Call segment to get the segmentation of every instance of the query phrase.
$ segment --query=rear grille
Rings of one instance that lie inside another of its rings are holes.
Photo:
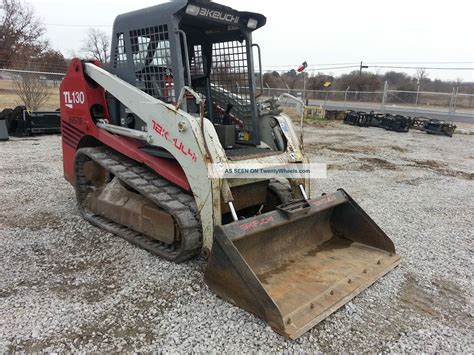
[[[84,135],[85,134],[81,130],[74,126],[64,121],[62,121],[61,126],[61,133],[63,142],[69,146],[75,149],[77,147],[80,140]]]

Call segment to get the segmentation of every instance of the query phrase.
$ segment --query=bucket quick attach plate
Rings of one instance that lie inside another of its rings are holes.
[[[400,263],[400,257],[396,255],[393,243],[387,236],[345,191],[339,189],[336,193],[308,201],[309,206],[304,206],[298,202],[280,207],[276,210],[262,215],[216,228],[213,247],[205,273],[206,284],[220,297],[262,318],[279,333],[294,339],[298,337],[342,306]]]

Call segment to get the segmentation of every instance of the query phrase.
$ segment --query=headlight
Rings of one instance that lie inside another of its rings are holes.
[[[200,7],[193,5],[188,5],[185,11],[188,15],[196,16],[198,15],[200,11]]]
[[[247,23],[247,27],[251,29],[256,29],[258,25],[258,21],[255,19],[249,19]]]

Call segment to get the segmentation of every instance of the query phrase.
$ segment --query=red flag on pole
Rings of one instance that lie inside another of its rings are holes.
[[[302,63],[303,64],[299,66],[297,70],[299,73],[303,73],[308,66],[307,62],[305,61],[306,62]]]

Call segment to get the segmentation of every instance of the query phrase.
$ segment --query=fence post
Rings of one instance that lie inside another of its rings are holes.
[[[267,86],[268,92],[268,97],[271,97],[270,87],[266,81],[265,83],[266,88]]]
[[[449,109],[448,111],[451,115],[454,111],[454,108],[453,110],[455,97],[456,88],[453,87],[449,104]]]
[[[419,99],[420,89],[420,85],[418,84],[417,88],[416,99],[415,106],[418,106]]]
[[[345,92],[344,101],[344,109],[346,112],[347,108],[347,96],[350,89],[350,85],[349,88],[348,86]]]
[[[382,101],[382,109],[381,107],[382,113],[385,113],[385,109],[387,96],[388,92],[388,85],[389,87],[388,81],[385,81],[383,94]]]
[[[459,91],[459,87],[460,86],[456,87],[456,91],[455,93],[453,107],[453,113],[455,113],[457,108],[457,102]]]

